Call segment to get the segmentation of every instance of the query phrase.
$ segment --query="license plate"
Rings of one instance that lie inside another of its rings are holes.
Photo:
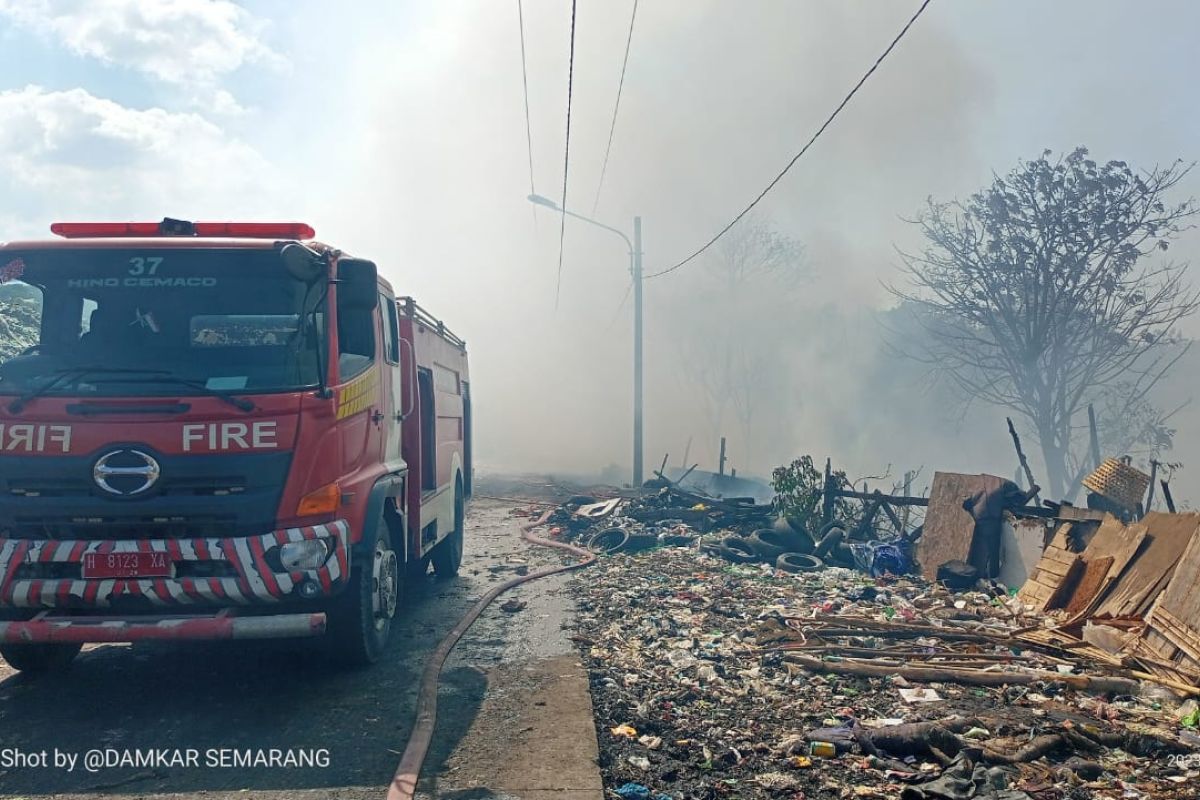
[[[82,565],[82,579],[136,578],[159,578],[172,576],[173,566],[166,553],[158,552],[133,552],[117,553],[85,553]]]

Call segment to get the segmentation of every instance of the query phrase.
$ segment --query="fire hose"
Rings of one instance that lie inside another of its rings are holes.
[[[479,600],[441,641],[427,663],[420,682],[416,710],[416,716],[408,742],[387,792],[387,800],[412,800],[415,795],[419,774],[431,742],[436,722],[438,682],[441,671],[447,658],[460,639],[482,613],[498,596],[519,585],[544,577],[578,569],[589,565],[595,561],[596,555],[579,547],[535,536],[531,532],[546,521],[552,512],[548,510],[535,520],[520,525],[522,538],[531,544],[564,550],[580,557],[580,561],[569,564],[547,567],[510,580],[492,589]]]

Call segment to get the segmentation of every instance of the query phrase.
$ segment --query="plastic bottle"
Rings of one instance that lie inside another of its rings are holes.
[[[835,758],[837,755],[837,748],[833,743],[820,741],[815,741],[810,743],[810,756],[820,758]]]

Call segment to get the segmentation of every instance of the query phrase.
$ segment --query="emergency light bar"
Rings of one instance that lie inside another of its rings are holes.
[[[51,225],[51,232],[63,238],[110,238],[179,236],[310,240],[315,237],[315,230],[306,223],[292,222],[192,222],[167,218],[160,222],[56,222]]]

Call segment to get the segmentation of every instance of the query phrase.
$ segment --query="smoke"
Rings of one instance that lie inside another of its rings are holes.
[[[177,217],[229,208],[252,218],[301,218],[314,223],[321,238],[376,261],[400,294],[411,294],[469,342],[479,459],[492,468],[595,472],[614,464],[627,472],[631,454],[633,341],[628,253],[620,237],[574,220],[567,220],[561,299],[554,307],[559,216],[530,205],[516,2],[441,1],[411,4],[363,3],[352,16],[330,5],[260,4],[254,13],[271,21],[266,47],[289,64],[265,77],[241,74],[232,89],[246,113],[219,121],[229,142],[258,150],[249,182],[222,155],[208,188],[195,185],[196,160],[179,159],[188,189],[172,190],[172,170],[138,180]],[[1198,57],[1184,38],[1200,11],[1180,4],[1170,31],[1137,8],[1117,3],[1062,3],[1050,8],[1031,3],[934,4],[823,137],[756,211],[778,231],[803,243],[808,280],[784,301],[769,282],[749,284],[739,304],[748,351],[770,361],[770,377],[755,388],[760,407],[750,442],[729,419],[731,467],[759,475],[799,454],[829,455],[852,476],[917,468],[1012,474],[1016,464],[1000,410],[976,406],[965,414],[931,384],[925,367],[895,361],[879,318],[892,303],[881,283],[897,277],[896,251],[921,245],[904,219],[928,197],[963,197],[1042,148],[1093,147],[1093,155],[1142,165],[1196,157],[1197,117],[1173,99],[1190,88],[1147,74],[1193,75]],[[643,219],[646,271],[657,271],[688,255],[737,213],[786,163],[908,19],[914,4],[696,1],[640,4],[609,169],[594,217],[631,234],[634,215]],[[714,264],[705,256],[674,274],[647,282],[645,292],[646,468],[670,454],[715,468],[719,436],[682,361],[685,344],[703,354],[705,336],[728,329],[729,301],[706,289]],[[592,216],[632,2],[579,3],[567,205]],[[524,0],[536,192],[561,200],[570,4]],[[1181,412],[1176,457],[1200,477],[1200,411]],[[95,216],[147,212],[146,200],[129,196],[93,209]],[[1169,386],[1171,408],[1185,400],[1195,383],[1181,378]],[[1183,261],[1197,252],[1194,234],[1172,252]],[[1,204],[0,219],[15,218],[15,205]],[[1179,194],[1198,192],[1192,178]]]
[[[516,11],[511,4],[445,3],[409,18],[413,46],[387,53],[385,70],[370,39],[358,51],[347,83],[359,89],[352,99],[350,189],[338,199],[343,239],[376,255],[395,282],[461,329],[471,346],[481,460],[499,467],[594,472],[615,463],[627,471],[630,457],[632,316],[626,248],[617,236],[568,219],[562,297],[553,307],[559,218],[522,201],[529,190]],[[892,301],[880,283],[896,279],[896,249],[920,246],[905,218],[927,198],[964,196],[1046,145],[1061,149],[1096,140],[1109,149],[1095,156],[1150,162],[1188,155],[1183,139],[1143,141],[1139,125],[1122,136],[1098,126],[1076,96],[1057,101],[1075,109],[1067,120],[1041,113],[1054,90],[1045,84],[1015,88],[1005,74],[1011,56],[988,39],[989,11],[969,14],[947,8],[924,17],[814,148],[759,209],[782,234],[801,240],[811,280],[781,309],[769,284],[752,286],[773,324],[745,335],[778,337],[761,348],[774,359],[775,373],[756,390],[761,405],[751,443],[726,419],[732,467],[760,475],[801,452],[829,455],[855,476],[916,468],[1013,474],[1017,464],[1000,409],[976,405],[965,411],[935,385],[927,367],[896,361],[878,316]],[[664,268],[690,253],[730,219],[784,164],[899,29],[911,9],[874,4],[701,3],[641,4],[611,160],[595,217],[632,235],[632,217],[643,217],[647,272]],[[731,305],[704,291],[713,260],[703,257],[675,274],[646,282],[646,469],[665,455],[716,467],[718,440],[699,388],[681,362],[686,343],[723,330]],[[627,6],[579,4],[568,208],[591,215],[628,23]],[[569,19],[566,3],[525,2],[535,191],[560,201]],[[1059,70],[1093,92],[1083,75],[1099,57],[1083,39],[1065,41],[1048,29],[1034,32],[1060,49],[1054,57],[1022,52],[1021,73]],[[1128,19],[1108,19],[1094,35],[1116,36]],[[1073,23],[1065,10],[1048,18],[1061,30]],[[1020,126],[1021,135],[998,141],[996,129]],[[1109,90],[1145,90],[1132,81]]]
[[[515,6],[449,3],[409,22],[422,33],[381,71],[375,59],[356,60],[346,84],[357,87],[365,109],[347,123],[357,174],[337,200],[339,238],[376,257],[401,291],[412,292],[464,334],[471,346],[481,459],[503,466],[564,470],[629,464],[631,415],[632,302],[621,303],[630,282],[625,244],[613,234],[568,219],[562,296],[557,312],[553,304],[559,218],[522,201],[529,189]],[[908,12],[870,13],[840,4],[812,7],[789,3],[709,4],[643,5],[638,18],[612,158],[595,217],[631,233],[633,215],[643,216],[647,272],[670,265],[724,224],[782,166],[892,37]],[[957,190],[965,173],[986,176],[970,143],[977,118],[988,106],[989,80],[938,24],[922,24],[762,209],[778,230],[803,242],[812,277],[787,310],[780,333],[789,343],[775,369],[794,374],[768,388],[757,453],[737,446],[734,467],[759,474],[801,448],[841,449],[808,426],[825,363],[844,362],[847,356],[821,346],[823,308],[866,309],[885,301],[877,280],[890,272],[898,213],[914,207],[926,192]],[[696,303],[707,265],[702,259],[677,274],[647,282],[645,308],[647,463],[679,458],[693,437],[692,459],[714,465],[717,443],[679,363],[681,340],[727,312],[719,297]],[[628,21],[624,10],[580,3],[568,206],[591,215]],[[560,200],[568,20],[564,4],[526,2],[536,191]]]

